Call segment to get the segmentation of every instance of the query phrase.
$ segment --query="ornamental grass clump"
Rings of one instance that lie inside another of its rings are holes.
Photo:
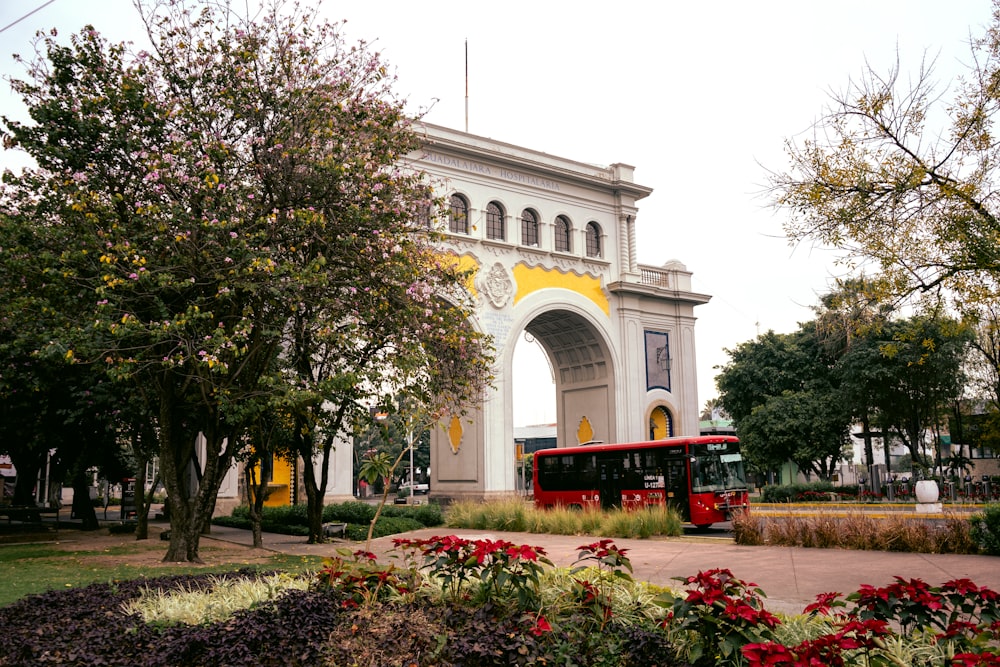
[[[445,524],[454,528],[467,528],[479,530],[496,530],[564,535],[584,535],[641,538],[663,535],[675,536],[683,533],[682,522],[678,513],[671,507],[656,506],[631,510],[616,509],[606,511],[596,507],[578,508],[556,507],[548,509],[538,509],[518,496],[485,502],[462,501],[449,506]]]
[[[289,590],[307,590],[310,579],[281,573],[275,573],[263,577],[245,576],[234,578],[211,577],[207,585],[194,588],[185,586],[169,590],[147,587],[143,589],[139,597],[121,605],[125,614],[138,614],[146,623],[169,625],[181,624],[198,625],[225,620],[237,611],[252,608],[262,603],[275,600]]]
[[[679,535],[683,533],[682,523],[677,512],[670,508],[663,506],[653,506],[637,510],[627,511],[616,511],[608,513],[598,534],[616,537],[641,538],[643,539],[660,535]],[[595,534],[590,531],[586,534]]]
[[[766,523],[764,519],[750,510],[734,512],[731,522],[734,540],[737,544],[751,546],[761,545],[765,543],[765,531]]]
[[[979,553],[980,546],[973,534],[975,522],[957,514],[946,514],[933,522],[897,513],[882,517],[872,517],[859,512],[841,516],[825,514],[809,516],[766,517],[749,511],[736,514],[733,519],[733,531],[736,544],[837,548],[922,553],[947,553],[970,554]]]

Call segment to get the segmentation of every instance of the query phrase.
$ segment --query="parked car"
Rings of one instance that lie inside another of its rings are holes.
[[[425,495],[429,493],[429,485],[425,483],[416,483],[413,488],[413,495]],[[410,482],[406,481],[399,485],[398,492],[406,495],[410,495]]]

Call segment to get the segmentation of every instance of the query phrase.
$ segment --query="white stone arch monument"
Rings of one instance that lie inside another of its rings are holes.
[[[459,193],[468,201],[468,233],[448,233],[442,248],[475,270],[475,326],[493,336],[497,357],[495,389],[465,417],[444,423],[431,434],[431,494],[443,498],[481,498],[511,493],[515,487],[515,455],[511,380],[515,342],[526,332],[539,342],[554,369],[557,396],[558,446],[575,445],[587,440],[622,442],[648,439],[651,433],[681,435],[699,433],[693,309],[711,298],[691,291],[691,274],[676,260],[657,267],[638,264],[635,257],[637,202],[653,191],[632,181],[633,168],[622,163],[601,168],[437,126],[422,125],[424,148],[410,157],[417,166],[431,175],[441,196]],[[486,213],[492,201],[502,205],[503,234],[498,234],[496,215]],[[522,235],[522,213],[526,209],[532,213]]]

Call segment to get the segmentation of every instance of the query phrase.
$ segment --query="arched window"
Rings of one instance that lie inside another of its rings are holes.
[[[530,209],[526,209],[522,212],[521,219],[521,241],[523,246],[532,246],[536,247],[539,245],[538,230],[538,217],[536,213]]]
[[[601,227],[595,222],[589,222],[586,227],[586,253],[588,257],[602,257],[601,236]]]
[[[572,252],[571,241],[571,225],[570,220],[565,216],[561,215],[556,218],[554,226],[554,250],[561,252]]]
[[[459,194],[454,194],[450,197],[449,206],[449,231],[453,233],[464,234],[469,234],[469,206],[467,200]]]
[[[486,214],[487,238],[497,240],[505,240],[505,218],[503,208],[496,202],[491,202],[487,205]]]

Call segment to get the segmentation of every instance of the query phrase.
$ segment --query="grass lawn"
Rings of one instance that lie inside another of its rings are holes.
[[[104,530],[91,532],[61,530],[58,538],[48,534],[6,536],[0,547],[0,606],[6,605],[26,595],[53,589],[66,589],[95,583],[169,575],[228,571],[248,567],[265,570],[276,569],[292,572],[315,570],[320,567],[321,557],[297,556],[256,551],[237,545],[226,545],[206,539],[202,541],[199,552],[206,564],[162,563],[166,544],[156,539],[138,541],[132,536],[111,536]]]

